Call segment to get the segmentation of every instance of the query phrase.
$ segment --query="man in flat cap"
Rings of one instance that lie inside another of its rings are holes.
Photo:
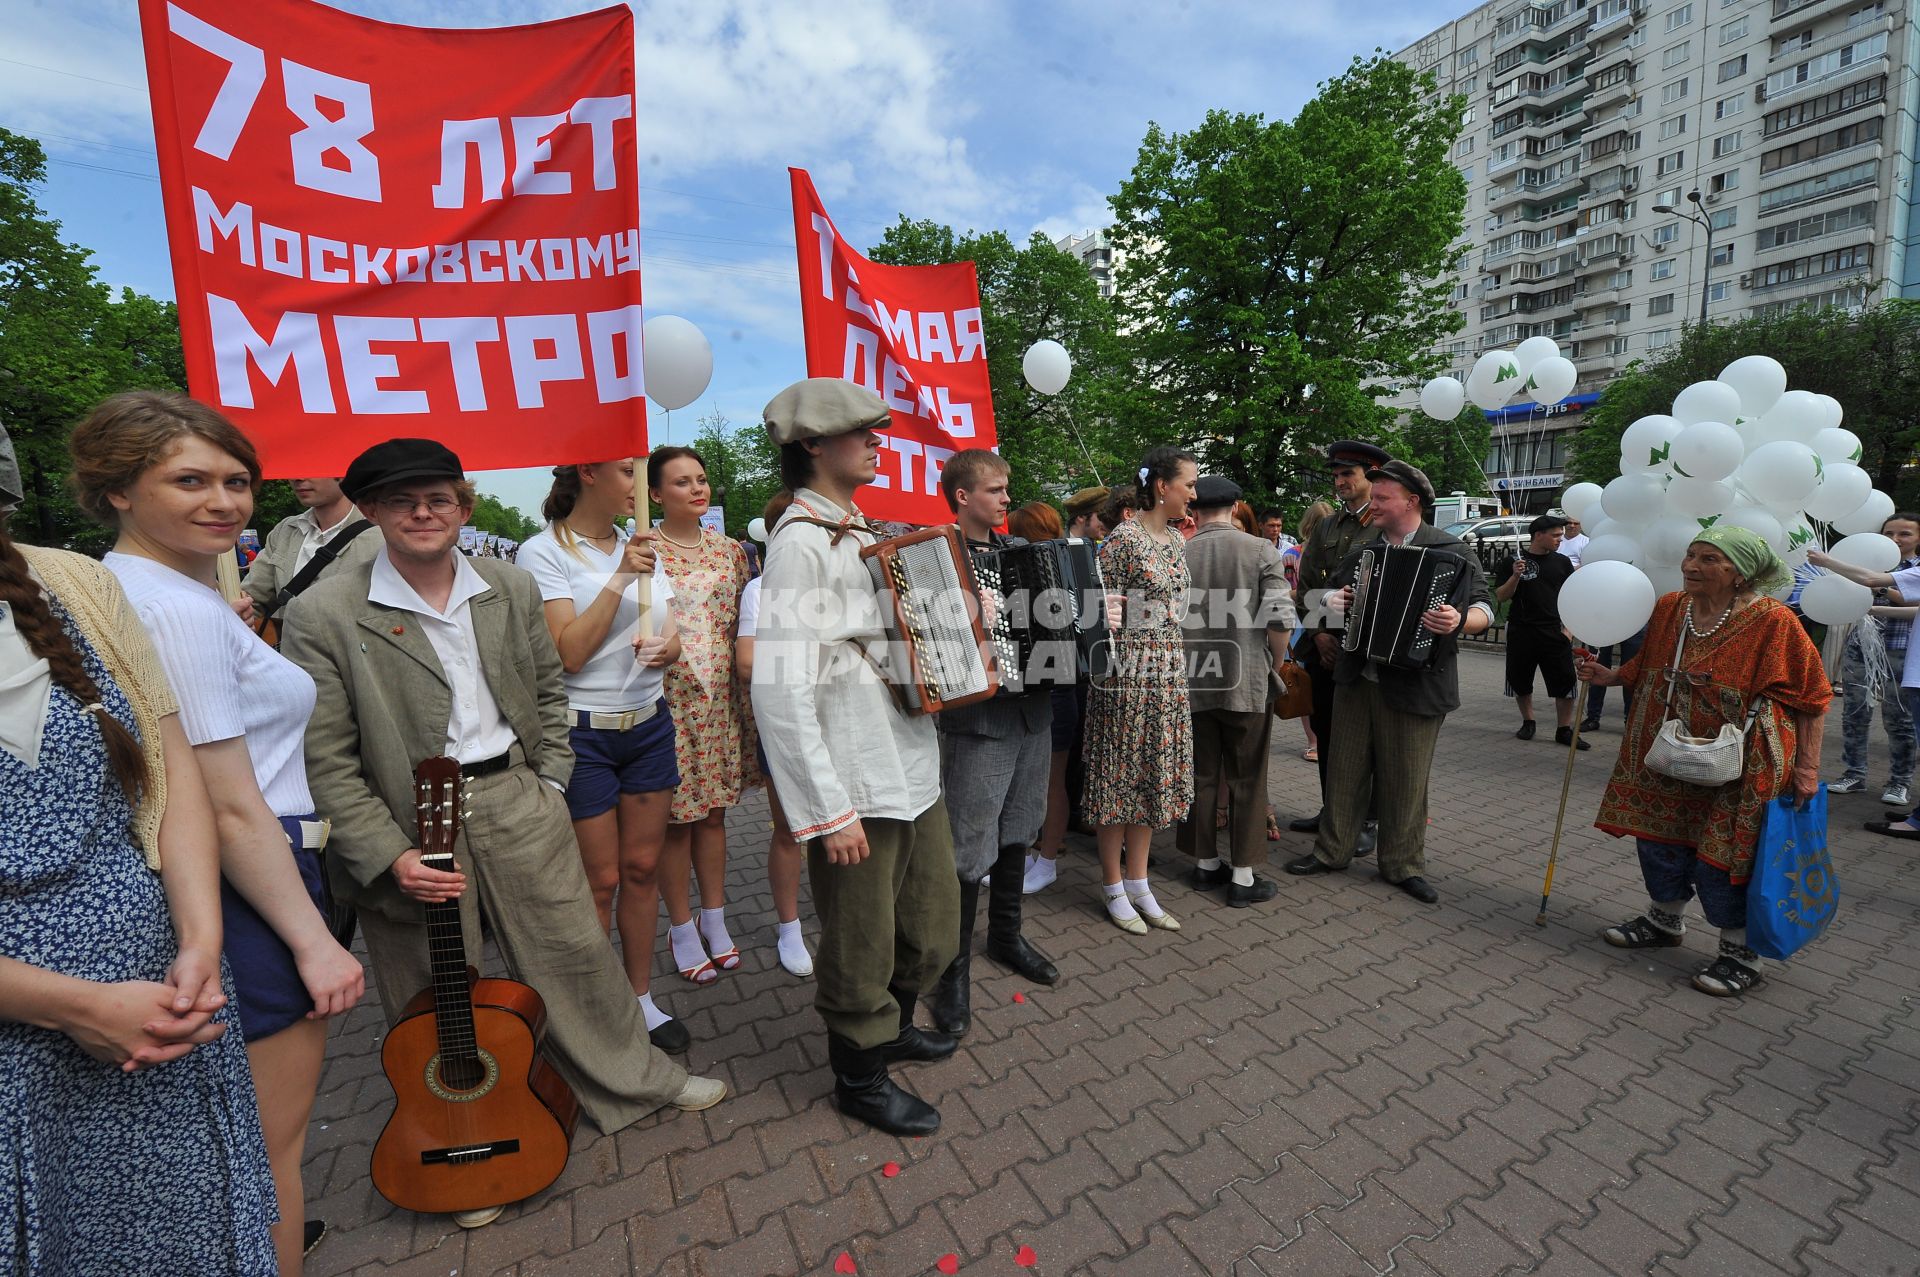
[[[1272,727],[1273,670],[1285,660],[1295,616],[1278,549],[1270,541],[1238,530],[1231,513],[1242,494],[1238,485],[1224,477],[1202,476],[1192,505],[1199,525],[1185,547],[1194,603],[1185,625],[1194,762],[1194,803],[1175,833],[1178,848],[1196,861],[1191,883],[1200,890],[1225,887],[1229,906],[1247,907],[1273,898],[1276,884],[1254,873],[1267,860],[1268,766]],[[1223,864],[1217,848],[1216,805],[1224,784],[1230,806],[1229,866]]]
[[[382,534],[378,553],[315,584],[290,604],[284,653],[314,678],[318,695],[304,747],[315,805],[334,822],[327,854],[334,893],[356,905],[389,1026],[431,979],[422,904],[458,900],[469,964],[480,966],[483,915],[510,974],[539,992],[547,1010],[550,1056],[593,1124],[609,1134],[666,1105],[697,1111],[725,1097],[724,1082],[691,1076],[651,1045],[644,1017],[598,917],[562,793],[574,767],[561,667],[532,574],[499,560],[461,556],[458,539],[476,498],[456,455],[433,440],[395,439],[369,448],[347,467],[341,488]],[[420,761],[441,755],[460,762],[467,808],[451,872],[424,865],[417,839],[414,769]],[[498,1205],[456,1216],[462,1226],[478,1227],[499,1214]]]
[[[1330,617],[1318,603],[1333,573],[1355,548],[1372,537],[1369,529],[1373,517],[1368,469],[1386,462],[1389,455],[1375,445],[1356,440],[1340,440],[1326,447],[1327,464],[1338,503],[1334,513],[1321,521],[1302,549],[1297,575],[1296,607],[1312,640],[1312,649],[1301,656],[1312,682],[1313,708],[1309,720],[1318,744],[1318,766],[1323,810],[1325,806],[1331,737],[1335,731],[1333,666],[1339,647],[1339,618]],[[1290,821],[1292,831],[1311,833],[1319,830],[1321,814]],[[1358,854],[1366,854],[1371,845],[1369,834]]]
[[[786,388],[763,411],[793,503],[769,532],[752,675],[752,701],[776,792],[796,840],[806,847],[812,899],[822,927],[815,965],[816,1005],[826,1024],[837,1106],[848,1115],[895,1135],[926,1135],[939,1127],[935,1107],[892,1082],[889,1063],[946,1058],[957,1048],[951,1036],[914,1027],[913,1010],[954,958],[960,922],[953,840],[940,782],[940,750],[933,720],[905,714],[873,668],[873,655],[886,644],[878,589],[860,551],[881,539],[854,504],[855,493],[875,478],[881,429],[891,418],[885,403],[870,391],[837,378],[811,378]]]
[[[1101,520],[1100,514],[1110,494],[1106,487],[1090,487],[1078,490],[1065,500],[1066,527],[1064,535],[1096,541],[1103,540],[1109,529]]]
[[[1564,515],[1548,514],[1538,516],[1529,524],[1530,544],[1511,560],[1498,565],[1495,599],[1511,602],[1506,631],[1505,677],[1523,719],[1515,737],[1529,741],[1536,733],[1532,697],[1534,673],[1539,672],[1556,709],[1556,744],[1573,744],[1572,719],[1576,686],[1572,643],[1560,621],[1557,602],[1560,590],[1576,569],[1573,560],[1558,552],[1569,521]],[[1589,742],[1581,738],[1579,749],[1590,749]]]
[[[1447,713],[1459,705],[1457,641],[1460,635],[1485,632],[1494,617],[1492,601],[1479,561],[1461,541],[1424,521],[1435,495],[1426,474],[1404,461],[1390,460],[1369,469],[1374,537],[1340,564],[1330,582],[1338,597],[1328,602],[1343,618],[1350,607],[1361,548],[1386,546],[1416,546],[1458,556],[1470,575],[1465,614],[1445,603],[1424,611],[1420,623],[1437,637],[1431,658],[1418,669],[1399,668],[1341,648],[1336,665],[1334,719],[1339,725],[1329,760],[1326,802],[1314,850],[1287,863],[1287,872],[1298,875],[1328,874],[1345,868],[1356,855],[1370,796],[1378,816],[1379,876],[1426,904],[1438,898],[1423,876],[1429,776],[1439,732]]]

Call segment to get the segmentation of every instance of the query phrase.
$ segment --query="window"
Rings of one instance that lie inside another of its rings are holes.
[[[1474,66],[1477,62],[1479,51],[1477,47],[1472,47],[1459,52],[1456,56],[1456,71],[1463,71]]]
[[[1671,244],[1677,240],[1679,233],[1679,224],[1675,222],[1670,222],[1653,230],[1651,238],[1656,245]]]
[[[1858,245],[1766,266],[1753,272],[1752,291],[1760,291],[1830,275],[1863,271],[1871,266],[1872,250],[1870,245]]]
[[[1715,211],[1710,214],[1709,221],[1713,229],[1717,231],[1730,229],[1737,224],[1737,209],[1729,208]]]
[[[1656,176],[1664,176],[1676,172],[1684,166],[1684,149],[1661,157],[1656,165]]]
[[[1625,303],[1610,308],[1603,312],[1602,319],[1603,323],[1618,325],[1630,322],[1631,316],[1631,303]]]
[[[1650,280],[1663,280],[1671,278],[1675,271],[1675,264],[1673,260],[1667,259],[1654,262],[1651,267],[1649,273]]]
[[[1475,166],[1470,163],[1461,167],[1461,173],[1464,181],[1471,185],[1474,177]]]
[[[1690,41],[1683,41],[1664,50],[1662,57],[1662,69],[1669,69],[1679,66],[1687,61],[1689,52]]]
[[[1633,279],[1633,272],[1630,268],[1613,272],[1607,278],[1607,288],[1626,288],[1631,287]]]
[[[1600,0],[1595,7],[1592,22],[1595,26],[1627,14],[1630,10],[1631,0]]]
[[[1763,119],[1763,137],[1772,137],[1849,111],[1857,107],[1883,100],[1887,80],[1885,76],[1847,86],[1830,93],[1770,112]]]
[[[1745,37],[1748,32],[1748,19],[1744,15],[1723,24],[1720,29],[1719,44],[1725,45]]]
[[[1881,137],[1884,121],[1878,117],[1863,120],[1765,152],[1761,160],[1762,176],[1782,168],[1815,159],[1834,152],[1876,141]]]
[[[1740,171],[1736,169],[1714,175],[1709,180],[1708,193],[1716,195],[1739,188]]]
[[[1711,264],[1716,267],[1731,265],[1734,259],[1734,246],[1730,244],[1716,246],[1711,256]]]
[[[1690,80],[1687,76],[1664,85],[1662,89],[1662,105],[1670,104],[1684,100],[1689,92]]]
[[[1735,131],[1716,138],[1713,144],[1712,154],[1714,158],[1720,158],[1740,150],[1742,133]]]
[[[1708,301],[1717,302],[1727,300],[1731,293],[1732,285],[1724,280],[1710,284],[1708,292]]]
[[[1455,151],[1456,157],[1463,157],[1474,152],[1476,144],[1476,137],[1468,136],[1461,139],[1456,146]]]
[[[1681,202],[1683,191],[1679,185],[1660,191],[1654,203],[1677,207]]]
[[[1886,56],[1888,34],[1883,31],[1854,43],[1768,75],[1764,87],[1765,96],[1769,99],[1800,86],[1817,82],[1838,74],[1850,67]]]
[[[1476,107],[1468,106],[1463,113],[1462,120],[1463,125],[1470,125],[1474,122],[1476,115]],[[1467,87],[1463,88],[1461,92],[1472,93],[1478,81],[1469,81]]]
[[[1647,345],[1649,350],[1661,349],[1673,343],[1673,329],[1661,329],[1647,333]]]
[[[1683,114],[1676,117],[1672,117],[1662,122],[1660,136],[1663,141],[1683,134],[1686,130],[1687,116]]]
[[[1594,81],[1594,89],[1603,90],[1632,79],[1634,68],[1632,63],[1621,63],[1602,72]]]
[[[1847,208],[1818,213],[1790,222],[1762,229],[1755,237],[1755,249],[1762,252],[1835,233],[1872,226],[1874,221],[1875,204],[1870,201]]]
[[[1693,17],[1693,4],[1689,3],[1681,6],[1668,13],[1665,26],[1667,32],[1677,31],[1691,22]]]
[[[1840,170],[1808,178],[1760,193],[1760,211],[1763,215],[1777,208],[1824,197],[1877,182],[1879,161],[1867,160]]]
[[[1674,311],[1675,303],[1675,296],[1672,292],[1649,298],[1647,313],[1649,317],[1656,317],[1670,314]],[[1665,265],[1671,265],[1671,263],[1661,263]]]
[[[1742,54],[1738,57],[1724,61],[1718,67],[1718,82],[1723,83],[1737,78],[1745,74],[1747,70],[1747,55]]]

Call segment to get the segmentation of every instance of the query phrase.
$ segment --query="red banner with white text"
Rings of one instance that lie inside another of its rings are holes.
[[[363,448],[398,435],[436,438],[454,449],[470,469],[607,460],[646,451],[632,15],[625,6],[524,27],[471,30],[411,28],[363,18],[306,0],[139,0],[163,190],[190,390],[237,422],[258,445],[270,477],[338,475]]]
[[[940,469],[954,452],[969,448],[994,448],[997,442],[976,272],[972,261],[921,267],[874,263],[853,249],[837,232],[805,170],[790,169],[807,363],[811,376],[840,377],[875,391],[892,410],[875,483],[859,493],[859,504],[870,517],[929,526],[953,521],[939,488]]]

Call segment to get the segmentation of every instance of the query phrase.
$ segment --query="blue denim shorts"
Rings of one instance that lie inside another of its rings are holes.
[[[314,1007],[290,950],[267,921],[222,878],[221,885],[224,951],[233,978],[237,1011],[243,1035],[249,1043],[271,1036],[305,1017]],[[279,818],[290,840],[289,850],[310,898],[324,919],[328,911],[328,897],[320,850],[301,847],[301,821],[317,819],[310,815]]]
[[[658,701],[654,716],[626,731],[577,727],[570,728],[570,742],[575,754],[575,767],[565,795],[571,818],[577,821],[598,816],[616,807],[622,794],[639,794],[673,790],[681,782],[676,760],[676,739],[672,717],[664,697]]]

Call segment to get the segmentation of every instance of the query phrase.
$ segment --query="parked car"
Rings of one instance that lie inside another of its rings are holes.
[[[1531,535],[1527,529],[1534,516],[1502,516],[1458,521],[1442,529],[1457,537],[1473,548],[1484,569],[1493,574],[1499,564],[1512,560],[1531,542]]]

